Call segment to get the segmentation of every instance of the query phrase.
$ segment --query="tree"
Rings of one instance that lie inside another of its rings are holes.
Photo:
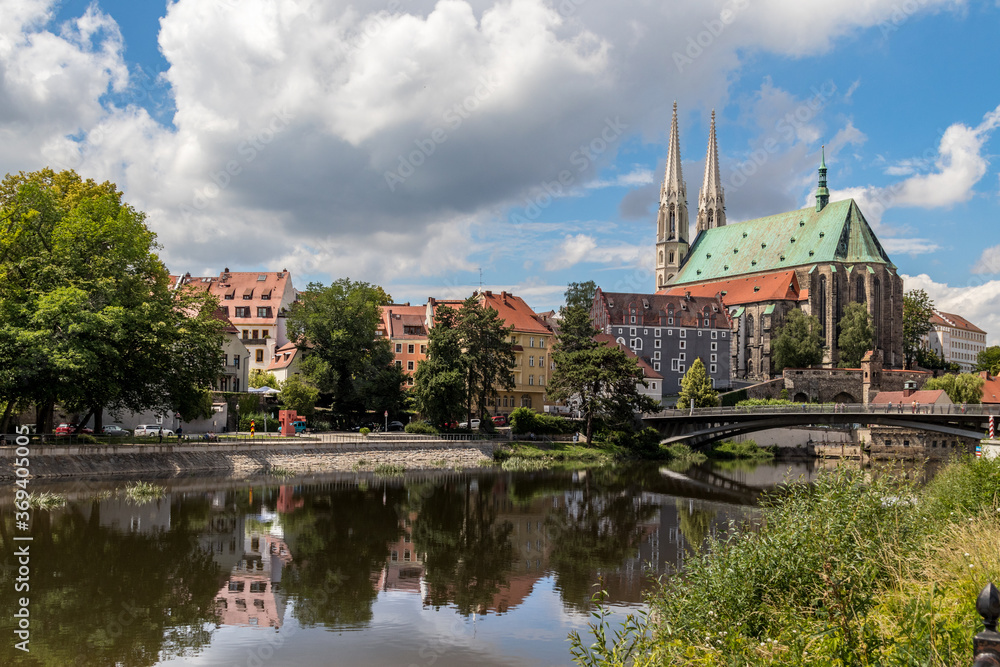
[[[865,353],[873,348],[874,342],[874,334],[871,317],[865,305],[857,302],[847,304],[843,317],[840,322],[840,334],[838,340],[838,346],[840,354],[839,367],[844,368],[859,368]]]
[[[915,359],[916,365],[921,368],[936,370],[944,370],[949,373],[956,373],[960,372],[960,368],[958,364],[953,362],[947,362],[932,349],[928,347],[922,346],[917,351]]]
[[[299,374],[292,374],[280,386],[281,391],[280,398],[283,408],[292,410],[308,419],[312,419],[315,411],[315,406],[319,398],[319,390],[306,378]]]
[[[915,289],[905,293],[903,299],[903,321],[902,325],[903,349],[907,368],[911,369],[917,354],[922,345],[922,337],[931,330],[930,320],[933,315],[934,304],[924,290]]]
[[[274,373],[255,368],[250,370],[248,383],[251,388],[269,387],[274,389],[278,388],[278,382]]]
[[[986,371],[995,376],[1000,374],[1000,346],[991,346],[979,352],[977,356],[977,364],[975,368],[977,372],[982,371]]]
[[[985,380],[979,375],[974,373],[965,373],[963,374],[949,374],[928,380],[922,387],[923,390],[944,390],[954,404],[980,404],[982,399],[982,388]]]
[[[657,402],[638,391],[638,386],[645,386],[644,375],[637,361],[617,345],[600,344],[592,338],[598,332],[591,324],[586,310],[581,306],[573,306],[565,309],[562,323],[553,354],[555,365],[549,387],[549,397],[554,400],[577,400],[586,423],[587,445],[592,443],[595,418],[602,417],[616,425],[622,425],[639,412],[651,412],[658,407]]]
[[[428,421],[440,427],[457,420],[463,409],[465,397],[465,376],[462,358],[462,342],[455,310],[446,306],[441,306],[436,309],[434,325],[429,332],[427,358],[417,366],[413,391],[418,412]]]
[[[594,281],[590,280],[580,283],[570,282],[564,294],[566,303],[564,308],[567,309],[574,307],[582,307],[589,313],[595,296],[597,287]]]
[[[707,407],[716,407],[720,404],[717,393],[713,388],[711,382],[703,362],[699,356],[689,367],[681,381],[681,391],[678,398],[678,408],[687,408],[694,400],[694,407],[698,408]]]
[[[403,403],[402,376],[394,366],[389,339],[378,335],[382,306],[391,303],[389,295],[379,286],[343,278],[335,281],[328,286],[310,282],[300,301],[293,305],[287,317],[289,337],[294,341],[308,342],[311,353],[302,360],[302,373],[330,401],[342,420],[353,423],[370,409],[384,410]]]
[[[805,368],[821,362],[823,357],[819,320],[814,316],[809,316],[799,309],[793,309],[787,314],[784,325],[777,329],[776,334],[771,346],[774,369],[777,372],[785,368]]]
[[[0,403],[33,402],[37,407],[40,432],[50,432],[53,406],[58,402],[68,411],[86,415],[79,420],[81,428],[93,414],[99,430],[103,410],[198,411],[203,401],[197,390],[211,385],[217,378],[222,359],[222,322],[213,317],[218,302],[206,292],[172,289],[167,271],[155,253],[155,235],[144,225],[144,215],[125,202],[114,184],[84,180],[74,172],[45,170],[6,176],[0,190]]]
[[[457,316],[463,351],[462,360],[466,372],[467,414],[470,423],[473,416],[473,405],[477,406],[479,418],[487,418],[487,407],[491,399],[496,400],[499,388],[509,391],[516,387],[512,370],[516,360],[511,339],[512,326],[506,326],[495,309],[483,306],[475,295],[467,298]]]

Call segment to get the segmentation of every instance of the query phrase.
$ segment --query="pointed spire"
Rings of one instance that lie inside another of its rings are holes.
[[[825,145],[821,147],[821,164],[819,168],[818,188],[816,194],[816,211],[819,212],[823,210],[829,202],[830,195],[827,186],[827,168],[825,162]]]
[[[676,100],[673,104],[673,110],[664,179],[661,192],[665,195],[672,190],[677,193],[686,194],[682,173],[679,142],[679,134],[677,118],[677,105]]]
[[[703,184],[699,196],[699,203],[697,223],[697,233],[726,225],[725,214],[724,193],[721,182],[715,123],[715,110],[713,109],[711,118],[710,131]]]
[[[661,190],[657,223],[657,258],[656,283],[658,290],[674,279],[688,250],[688,240],[689,227],[685,185],[682,174],[676,100],[673,107],[670,135],[664,178]]]

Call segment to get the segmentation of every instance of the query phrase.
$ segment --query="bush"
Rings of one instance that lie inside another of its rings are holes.
[[[280,424],[277,418],[267,416],[263,413],[251,413],[245,414],[241,413],[239,424],[239,430],[248,432],[250,429],[250,423],[253,419],[256,433],[262,433],[266,431],[270,433],[277,433],[280,429]],[[265,427],[265,419],[266,421],[266,430]]]
[[[690,464],[696,464],[705,462],[707,458],[703,452],[692,450],[688,445],[681,443],[677,443],[667,448],[668,453],[671,461],[679,463]]]
[[[487,416],[481,420],[479,428],[480,432],[491,434],[496,432],[496,427],[491,418],[493,417]]]
[[[742,400],[736,403],[736,407],[749,407],[772,406],[780,406],[799,405],[801,404],[782,398],[777,399],[769,398],[764,399],[750,399]]]
[[[359,432],[362,436],[366,436],[370,434],[372,430],[367,427],[362,427],[359,431]]]
[[[406,433],[417,434],[435,434],[439,431],[430,424],[425,421],[417,420],[418,421],[413,421],[405,425],[404,430]]]
[[[547,434],[563,434],[575,432],[578,428],[578,423],[557,416],[537,413],[529,408],[521,407],[512,411],[508,418],[513,434],[535,433],[540,435]]]
[[[77,444],[99,444],[97,438],[92,435],[88,434],[80,434],[77,438]]]
[[[709,458],[718,459],[770,459],[774,457],[774,448],[762,448],[753,440],[748,440],[744,441],[726,441],[719,443],[715,443],[707,453]]]
[[[652,458],[660,455],[660,444],[661,436],[655,428],[647,427],[637,432],[620,430],[612,432],[607,439],[610,443],[620,448],[629,455],[644,458]]]
[[[326,421],[312,421],[309,425],[313,432],[323,432],[332,430],[332,426],[330,422]]]

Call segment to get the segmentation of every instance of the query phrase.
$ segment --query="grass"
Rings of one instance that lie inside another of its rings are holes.
[[[405,472],[404,466],[397,464],[380,463],[374,467],[373,472],[376,477],[396,477],[403,476]]]
[[[29,506],[35,509],[39,509],[48,510],[62,507],[67,504],[67,499],[61,495],[48,492],[42,492],[37,494],[31,493],[28,498]]]
[[[164,495],[165,491],[164,487],[147,482],[141,481],[125,485],[125,495],[131,500],[139,504],[147,503],[160,498]]]
[[[705,453],[708,459],[723,460],[770,460],[774,458],[774,448],[761,448],[753,439],[743,441],[725,441],[713,444]]]
[[[513,472],[528,472],[542,470],[550,468],[552,464],[551,460],[540,457],[528,458],[516,455],[508,458],[502,462],[501,467],[504,471]]]
[[[703,551],[688,558],[682,575],[662,579],[648,597],[649,614],[629,618],[616,634],[604,608],[590,628],[598,643],[585,646],[579,636],[571,636],[573,657],[578,664],[599,666],[638,665],[971,665],[970,639],[982,626],[974,607],[977,594],[988,581],[1000,581],[1000,461],[966,459],[951,463],[924,489],[886,471],[854,471],[843,468],[821,474],[812,485],[789,486],[764,502],[758,526],[738,529],[722,540],[709,538]]]
[[[494,461],[501,464],[507,460],[515,457],[526,460],[537,460],[547,463],[546,467],[578,467],[582,465],[601,465],[613,463],[617,449],[607,445],[595,444],[589,447],[582,443],[562,442],[543,443],[533,442],[514,442],[508,447],[498,448],[494,453]]]
[[[366,467],[368,463],[366,459],[361,458],[354,462],[351,468],[353,472],[358,472]]]

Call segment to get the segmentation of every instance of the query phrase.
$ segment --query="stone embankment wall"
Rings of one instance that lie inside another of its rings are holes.
[[[35,478],[78,477],[179,476],[189,474],[207,474],[245,477],[268,467],[285,469],[293,473],[351,471],[358,464],[363,470],[381,464],[399,465],[408,469],[478,466],[492,458],[494,448],[503,442],[483,441],[460,442],[425,440],[395,440],[390,442],[318,443],[189,444],[175,445],[67,446],[29,446],[29,470]],[[16,447],[0,447],[0,479],[15,478]]]

